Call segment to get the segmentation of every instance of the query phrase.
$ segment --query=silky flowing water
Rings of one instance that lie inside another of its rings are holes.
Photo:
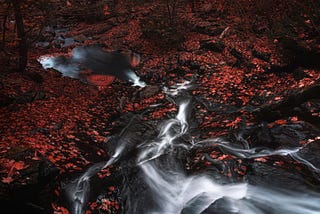
[[[145,128],[142,121],[130,122],[119,135],[118,141],[115,142],[111,157],[108,161],[95,164],[88,168],[81,176],[64,186],[71,212],[75,214],[85,214],[87,207],[87,203],[92,190],[92,178],[96,176],[98,172],[112,165],[119,168],[117,175],[121,181],[120,191],[121,199],[121,213],[132,214],[199,214],[218,213],[267,214],[272,213],[287,214],[320,214],[319,167],[318,162],[304,153],[310,144],[286,146],[280,148],[269,148],[265,146],[257,146],[253,147],[243,139],[238,142],[222,138],[202,139],[192,136],[190,120],[193,109],[193,98],[187,90],[193,87],[191,82],[186,81],[173,87],[164,89],[168,99],[176,105],[178,110],[175,117],[157,122],[157,128],[149,132],[142,131],[142,136],[136,131],[140,126]],[[189,152],[195,150],[203,150],[210,147],[221,153],[234,157],[235,161],[222,162],[213,158],[206,154],[202,157],[213,164],[211,170],[187,171],[186,166]],[[305,170],[308,180],[296,170],[289,168],[282,169],[275,165],[253,161],[260,158],[271,158],[281,161],[285,159],[290,164],[300,164]],[[233,176],[234,165],[246,162],[253,169],[251,173],[243,177]],[[222,172],[230,170],[231,176],[225,176]],[[241,134],[237,133],[236,138],[241,138]]]

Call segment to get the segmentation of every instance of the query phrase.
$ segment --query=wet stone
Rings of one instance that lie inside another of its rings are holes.
[[[255,186],[259,186],[267,188],[283,188],[297,191],[300,190],[304,192],[308,189],[312,188],[304,175],[300,174],[296,169],[292,168],[285,169],[285,168],[274,165],[270,162],[263,163],[261,162],[253,162],[248,168],[247,175],[247,179],[249,184],[251,184]]]
[[[271,53],[256,51],[258,50],[253,50],[252,53],[253,56],[259,59],[263,60],[267,62],[270,62]]]
[[[212,42],[213,41],[209,41],[203,40],[205,41],[200,41],[200,45],[201,49],[203,49],[211,51],[220,53],[221,52],[225,49],[225,45],[224,42],[220,41]]]

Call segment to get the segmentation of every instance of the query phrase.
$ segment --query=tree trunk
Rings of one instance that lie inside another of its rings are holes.
[[[26,36],[24,28],[22,13],[21,14],[20,0],[12,0],[7,2],[11,2],[13,7],[17,30],[17,35],[19,42],[19,61],[18,70],[21,72],[25,71],[26,65],[27,65],[28,53],[27,43]]]

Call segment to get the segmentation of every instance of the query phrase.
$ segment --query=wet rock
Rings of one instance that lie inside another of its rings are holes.
[[[36,128],[34,128],[31,132],[31,134],[36,134],[37,132],[48,136],[50,134],[50,130],[46,128],[38,127]]]
[[[180,60],[178,61],[179,65],[189,67],[191,71],[192,70],[200,70],[201,66],[202,65],[198,62],[193,60]]]
[[[54,196],[52,193],[52,189],[54,185],[56,185],[55,177],[59,174],[59,170],[48,161],[46,159],[41,161],[36,161],[28,162],[29,167],[19,172],[20,176],[19,181],[25,181],[21,184],[20,182],[14,182],[9,185],[0,182],[0,205],[2,209],[11,211],[8,213],[22,214],[26,213],[41,214],[53,213],[51,205]],[[30,156],[35,151],[23,151],[11,155],[17,158],[22,157]]]
[[[59,169],[54,166],[53,164],[48,161],[44,160],[45,161],[41,161],[38,168],[38,182],[42,185],[46,185],[52,181],[52,179],[59,174]]]
[[[196,32],[207,35],[212,36],[217,36],[221,34],[223,32],[224,28],[218,27],[214,27],[212,30],[212,27],[208,26],[198,25],[192,30],[195,32]]]
[[[292,73],[293,70],[296,69],[296,65],[292,64],[288,64],[284,63],[285,64],[273,64],[269,67],[271,68],[265,68],[265,72],[268,73],[273,73],[279,76],[283,75],[285,73]]]
[[[315,48],[315,50],[311,48],[306,44],[302,42],[298,42],[290,38],[279,38],[279,42],[282,48],[283,55],[286,62],[293,67],[292,71],[293,70],[298,67],[313,68],[320,68],[320,53]]]
[[[139,94],[140,98],[144,99],[147,98],[148,98],[155,95],[160,91],[160,87],[155,85],[150,85],[152,86],[147,86],[141,90]]]
[[[63,122],[59,122],[59,123],[54,124],[53,129],[54,130],[56,131],[61,129],[63,127],[64,123]]]
[[[257,120],[262,120],[271,122],[278,119],[284,118],[290,116],[298,116],[302,120],[310,123],[316,126],[320,126],[320,120],[318,115],[317,117],[317,112],[319,112],[319,104],[320,85],[315,85],[305,89],[292,94],[280,102],[262,106],[261,108],[254,112],[254,114]],[[311,106],[314,109],[310,109]]]
[[[254,147],[265,147],[275,149],[279,147],[280,146],[279,142],[276,141],[275,138],[268,127],[266,123],[263,123],[259,125],[249,130],[251,131],[247,134],[250,136],[251,146]]]
[[[224,42],[220,41],[214,41],[216,42],[210,41],[209,41],[203,40],[205,41],[200,41],[200,45],[201,49],[203,49],[211,51],[220,53],[224,50],[226,46],[225,46]]]
[[[88,39],[85,35],[82,34],[78,35],[77,35],[72,38],[77,42],[83,43],[84,42]]]
[[[192,70],[197,70],[197,71],[201,70],[201,64],[199,62],[191,61],[189,65],[189,68]]]
[[[297,81],[299,81],[305,78],[309,78],[312,76],[310,76],[305,72],[303,68],[298,68],[294,70],[292,74],[294,79]]]
[[[29,103],[34,101],[37,100],[42,100],[47,98],[47,96],[45,92],[37,91],[28,91],[30,92],[26,92],[16,97],[15,98],[15,102],[21,104]]]
[[[283,188],[291,190],[299,190],[304,191],[310,187],[306,177],[298,172],[297,172],[295,168],[286,168],[277,166],[270,163],[254,162],[248,168],[247,175],[247,179],[250,184],[259,186],[267,188],[269,187],[276,188]],[[315,180],[312,182],[320,182]]]
[[[319,157],[320,151],[320,141],[318,140],[315,141],[309,144],[302,149],[298,152],[298,155],[309,162],[309,164],[310,170],[317,172],[319,175],[320,177],[320,161]]]
[[[226,198],[222,198],[217,200],[212,204],[207,208],[207,209],[200,213],[203,214],[213,214],[211,213],[218,214],[235,214],[232,204],[230,204],[230,201]],[[189,214],[189,212],[182,212],[182,214]]]
[[[46,48],[50,46],[50,43],[48,42],[38,42],[37,41],[36,46],[42,48]]]
[[[35,82],[37,83],[41,83],[45,80],[44,79],[39,73],[33,72],[25,72],[23,75],[24,78]]]
[[[252,55],[257,58],[263,60],[267,62],[270,62],[271,53],[263,52],[258,51],[254,49],[253,51],[252,49]]]
[[[234,48],[233,47],[230,51],[230,54],[236,58],[236,62],[233,66],[237,67],[240,66],[245,62],[246,62],[245,57],[244,59],[243,54]]]
[[[63,45],[62,43],[61,47],[68,47],[73,45],[77,43],[74,39],[75,38],[65,38],[63,41]]]
[[[4,107],[10,105],[14,100],[14,99],[4,94],[0,94],[0,107]]]
[[[303,131],[303,127],[304,128],[302,124],[285,124],[287,125],[277,126],[273,128],[272,128],[270,133],[271,133],[275,141],[283,148],[289,147],[290,148],[295,147],[299,147],[300,145],[300,141],[304,139],[306,137]]]
[[[258,35],[265,33],[268,28],[265,26],[258,23],[254,24],[253,24],[252,28],[253,32],[257,34]]]

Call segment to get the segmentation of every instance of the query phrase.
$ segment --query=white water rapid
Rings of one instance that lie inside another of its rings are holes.
[[[223,202],[223,206],[218,213],[261,214],[273,213],[282,214],[320,214],[320,194],[310,190],[303,192],[294,189],[278,188],[279,187],[269,188],[250,184],[244,180],[239,182],[221,181],[215,180],[214,177],[208,174],[199,172],[199,174],[187,175],[181,166],[177,164],[174,156],[177,150],[182,149],[187,150],[196,147],[200,147],[207,144],[213,145],[223,150],[225,153],[233,155],[240,159],[251,159],[272,156],[289,156],[298,162],[319,171],[319,169],[303,158],[298,154],[302,147],[298,147],[290,149],[282,149],[274,150],[263,148],[244,148],[237,147],[228,142],[218,138],[204,140],[197,142],[185,142],[185,140],[181,140],[189,131],[188,115],[192,107],[190,98],[184,98],[177,103],[179,108],[176,117],[167,120],[159,126],[158,134],[151,139],[139,146],[139,150],[136,161],[136,165],[143,173],[142,177],[145,183],[153,200],[153,204],[144,212],[137,211],[129,207],[123,213],[150,214],[191,214],[210,213],[206,210],[211,206],[219,202]],[[72,202],[72,213],[77,214],[84,214],[86,206],[88,195],[90,191],[90,178],[95,175],[101,170],[121,160],[126,144],[120,144],[109,161],[105,163],[100,163],[92,166],[81,176],[75,181],[71,183],[67,189],[69,198]],[[191,87],[191,82],[187,82],[164,90],[173,100],[180,96],[182,90],[186,90]],[[140,201],[140,206],[146,206],[150,201]],[[137,197],[132,200],[138,200]]]

